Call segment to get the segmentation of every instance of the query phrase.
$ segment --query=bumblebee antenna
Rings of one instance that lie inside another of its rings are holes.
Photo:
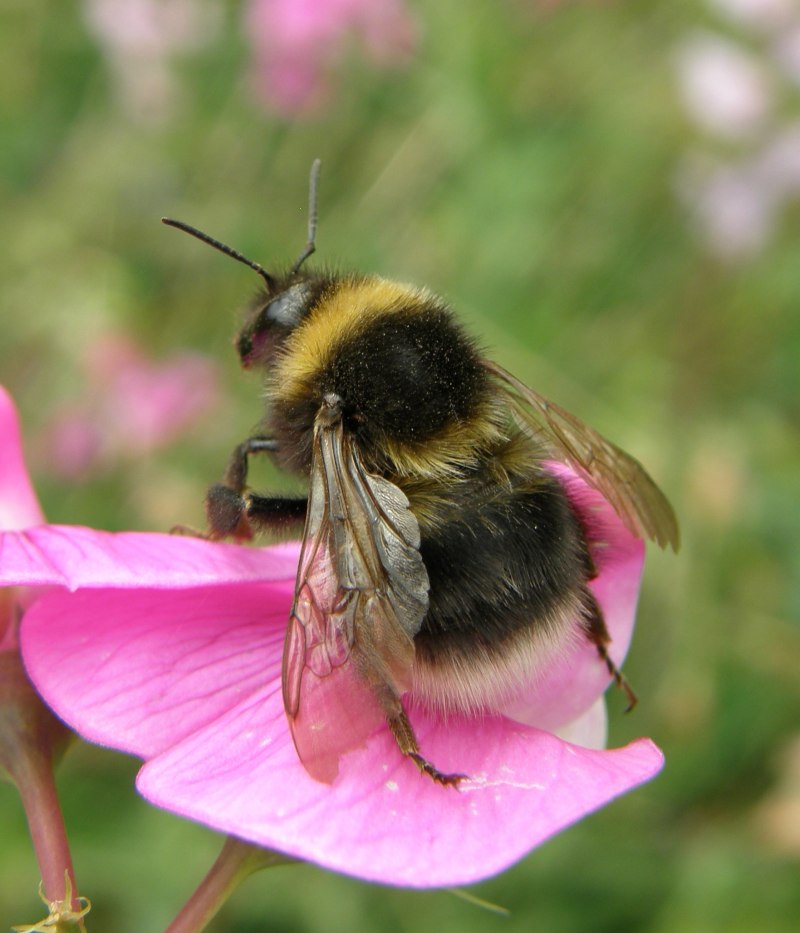
[[[181,221],[164,217],[160,221],[166,225],[180,230],[194,237],[233,259],[242,263],[258,273],[263,279],[268,289],[272,289],[275,280],[261,265],[247,258],[241,253],[229,246],[194,227]],[[313,253],[313,243],[311,250]],[[303,259],[307,257],[304,254]]]
[[[317,220],[317,200],[318,184],[321,165],[321,161],[318,157],[312,164],[310,172],[309,187],[308,222],[308,237],[306,245],[291,268],[290,274],[295,274],[306,260],[315,252],[316,247],[315,243]]]

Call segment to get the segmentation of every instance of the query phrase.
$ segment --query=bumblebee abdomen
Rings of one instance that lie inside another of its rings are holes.
[[[445,712],[493,709],[523,683],[530,682],[537,672],[584,630],[586,584],[592,570],[584,532],[559,483],[542,471],[524,488],[476,487],[454,506],[452,520],[438,525],[422,538],[421,551],[430,581],[429,609],[416,638],[415,694],[424,702]]]

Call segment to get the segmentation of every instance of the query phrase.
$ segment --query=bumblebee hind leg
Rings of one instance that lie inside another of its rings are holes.
[[[612,641],[606,625],[602,610],[592,593],[587,590],[585,596],[587,635],[592,643],[596,646],[598,653],[605,664],[617,687],[624,692],[628,702],[626,713],[632,711],[638,703],[638,699],[632,687],[610,656],[608,652],[608,646]]]
[[[434,781],[445,786],[457,786],[461,781],[467,779],[465,774],[447,774],[440,771],[421,755],[413,727],[401,707],[400,712],[388,717],[388,724],[401,752],[412,760],[417,766],[421,772],[429,777]]]

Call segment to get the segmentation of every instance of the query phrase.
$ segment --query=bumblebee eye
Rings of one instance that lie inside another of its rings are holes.
[[[236,346],[242,365],[246,368],[266,362],[277,344],[300,323],[308,308],[312,292],[311,286],[306,282],[299,282],[281,292],[258,311],[257,315],[239,336]]]
[[[265,321],[269,324],[273,324],[286,329],[292,329],[299,324],[307,307],[311,291],[310,286],[305,282],[294,284],[268,304],[264,312]]]

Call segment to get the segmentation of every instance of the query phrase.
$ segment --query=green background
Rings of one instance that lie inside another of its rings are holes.
[[[404,69],[371,66],[354,47],[335,72],[330,101],[320,113],[291,119],[266,113],[248,91],[240,5],[224,4],[219,34],[207,46],[174,59],[180,100],[166,123],[136,121],[118,98],[112,70],[74,2],[6,1],[0,14],[0,198],[4,233],[0,259],[0,378],[19,402],[31,470],[49,520],[114,529],[201,525],[203,491],[260,416],[258,377],[240,374],[231,344],[242,306],[256,286],[252,273],[157,222],[164,213],[193,222],[265,264],[290,262],[304,242],[307,175],[313,157],[323,158],[318,245],[321,260],[429,286],[448,297],[498,361],[642,459],[676,505],[684,535],[680,555],[650,551],[637,631],[626,669],[641,701],[627,718],[622,697],[610,695],[612,745],[650,734],[665,751],[668,765],[656,780],[562,834],[473,892],[510,910],[510,917],[494,916],[447,893],[382,889],[301,865],[256,875],[233,897],[212,929],[244,931],[682,931],[793,931],[800,928],[800,506],[797,369],[800,358],[800,211],[787,204],[763,251],[733,263],[713,258],[675,194],[680,162],[696,146],[715,147],[688,122],[677,91],[675,50],[690,31],[702,26],[748,41],[695,2],[554,4],[420,0],[409,6],[419,26],[419,46]],[[148,807],[133,791],[136,761],[78,744],[59,768],[59,785],[81,888],[95,902],[88,929],[129,933],[163,929],[209,867],[222,841],[209,831]],[[158,360],[190,348],[219,360],[226,407],[177,442],[144,458],[129,456],[81,482],[67,482],[47,466],[45,431],[60,403],[80,393],[84,347],[103,332],[127,332]],[[15,791],[0,784],[0,928],[39,917],[36,868]],[[789,120],[799,101],[789,92],[774,119]],[[288,488],[265,468],[258,486]]]

